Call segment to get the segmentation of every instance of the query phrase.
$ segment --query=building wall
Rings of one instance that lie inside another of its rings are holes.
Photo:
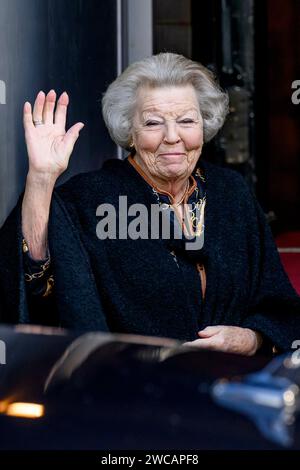
[[[188,57],[192,57],[192,35],[191,0],[153,0],[153,7],[154,53],[165,52],[174,52]]]
[[[283,229],[289,229],[300,230],[299,214],[300,210],[300,145],[299,134],[300,104],[296,105],[291,101],[293,80],[300,80],[300,63],[299,59],[300,49],[300,2],[293,0],[288,0],[283,4],[278,0],[267,1],[268,9],[268,84],[264,105],[268,107],[269,117],[269,124],[267,136],[268,140],[268,154],[261,157],[266,159],[267,169],[267,178],[266,185],[271,206],[277,216],[279,226]]]

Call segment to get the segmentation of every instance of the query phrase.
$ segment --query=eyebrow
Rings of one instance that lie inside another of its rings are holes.
[[[162,111],[156,108],[150,108],[141,112],[143,116],[146,114],[152,113],[156,113],[160,115],[164,114],[163,113]],[[185,110],[180,113],[179,117],[184,115],[185,114],[189,112],[195,112],[199,113],[199,110],[195,107],[191,108],[189,108]]]

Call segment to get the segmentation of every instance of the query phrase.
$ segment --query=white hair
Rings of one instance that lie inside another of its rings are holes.
[[[192,85],[196,93],[203,122],[204,142],[211,140],[222,126],[228,112],[228,95],[220,87],[213,73],[201,64],[180,55],[172,53],[160,53],[132,64],[119,76],[109,86],[102,99],[102,109],[103,117],[111,137],[115,143],[128,150],[132,135],[132,122],[135,110],[138,89],[144,86],[149,86],[155,88],[171,86],[177,86]]]

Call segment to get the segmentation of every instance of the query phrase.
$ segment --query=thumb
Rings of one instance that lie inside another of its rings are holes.
[[[198,336],[205,338],[207,338],[215,335],[218,334],[222,327],[222,325],[217,325],[215,326],[208,326],[202,330],[198,331]]]
[[[84,123],[80,122],[75,124],[68,130],[63,139],[64,146],[68,153],[71,153],[75,144],[75,143],[79,136],[79,133],[82,129],[84,127]]]

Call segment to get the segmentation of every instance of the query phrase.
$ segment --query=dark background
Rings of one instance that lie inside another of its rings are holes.
[[[95,0],[0,0],[0,79],[6,83],[6,104],[0,104],[0,226],[16,201],[17,196],[23,188],[27,171],[27,158],[23,135],[22,118],[23,103],[28,99],[32,104],[39,90],[49,91],[53,87],[59,94],[65,90],[69,93],[70,101],[68,116],[68,127],[79,120],[86,123],[72,156],[68,170],[61,178],[61,182],[76,173],[98,168],[106,158],[116,156],[116,147],[109,137],[103,122],[101,112],[101,97],[107,86],[116,76],[116,1]]]

